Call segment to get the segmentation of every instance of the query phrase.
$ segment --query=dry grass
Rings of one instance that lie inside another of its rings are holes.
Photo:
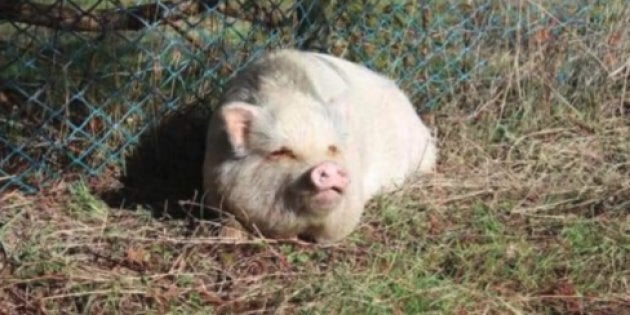
[[[489,110],[475,121],[452,107],[435,112],[442,153],[438,175],[405,186],[399,193],[378,198],[371,205],[361,228],[342,244],[331,248],[280,241],[255,240],[238,242],[217,238],[213,222],[193,220],[155,220],[147,210],[113,209],[94,196],[83,182],[59,182],[53,189],[32,198],[15,193],[4,195],[0,204],[1,276],[0,312],[11,314],[38,313],[253,312],[272,311],[293,312],[374,313],[530,313],[585,313],[620,314],[630,309],[629,291],[630,223],[629,125],[627,116],[600,116],[588,121],[589,130],[565,117],[562,111],[548,118],[534,117],[549,127],[512,129],[509,137],[497,138],[497,117]]]
[[[122,179],[114,174],[82,180],[66,176],[35,196],[26,196],[14,191],[0,195],[0,314],[79,313],[91,314],[188,313],[479,314],[622,314],[630,312],[630,115],[628,21],[620,14],[623,2],[595,8],[603,21],[584,34],[564,26],[550,32],[555,17],[550,11],[540,10],[546,19],[531,15],[528,31],[514,35],[524,46],[510,44],[512,39],[481,38],[468,57],[471,64],[487,61],[486,66],[469,72],[469,80],[454,82],[448,96],[439,95],[439,107],[424,117],[437,131],[441,157],[436,175],[411,182],[395,193],[378,197],[370,205],[360,228],[339,246],[326,247],[283,240],[252,239],[238,242],[217,237],[217,224],[193,215],[200,210],[193,193],[199,179],[168,161],[151,164],[139,156],[139,173]],[[144,158],[160,151],[159,156],[198,166],[200,156],[193,152],[201,139],[173,138],[167,132],[156,137],[175,146],[161,151],[146,149]],[[418,88],[419,78],[402,82],[405,87],[431,99],[433,90]],[[479,16],[479,28],[496,13],[490,10],[487,17]],[[195,133],[197,126],[188,122],[186,134]],[[500,11],[504,2],[493,2],[492,8]],[[435,34],[436,38],[450,32],[447,28]],[[165,130],[176,129],[177,118]],[[149,181],[145,176],[151,173],[159,174]],[[534,7],[539,2],[523,1]]]

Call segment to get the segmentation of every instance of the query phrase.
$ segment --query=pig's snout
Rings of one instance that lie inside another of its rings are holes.
[[[333,162],[324,162],[312,168],[310,175],[311,182],[318,191],[322,192],[331,190],[341,194],[349,184],[349,179],[347,171],[337,164]]]

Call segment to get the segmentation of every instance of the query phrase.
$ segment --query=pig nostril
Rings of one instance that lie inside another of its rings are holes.
[[[330,189],[335,191],[339,193],[343,192],[349,181],[347,171],[343,168],[333,163],[329,162],[325,162],[313,168],[310,177],[310,182],[318,189]]]

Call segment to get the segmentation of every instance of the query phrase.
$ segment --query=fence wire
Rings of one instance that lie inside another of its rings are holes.
[[[3,0],[0,4],[0,193],[13,189],[36,192],[50,180],[66,173],[97,175],[108,169],[124,169],[125,158],[146,134],[167,115],[192,107],[208,113],[219,97],[225,83],[236,72],[265,51],[280,47],[290,47],[328,52],[364,64],[397,80],[421,111],[431,111],[448,103],[472,110],[491,101],[492,91],[516,84],[527,84],[527,67],[540,68],[551,89],[572,104],[587,104],[576,91],[625,73],[630,53],[628,35],[630,11],[625,1],[522,0],[504,1],[372,1],[299,1],[270,0],[246,1],[175,0],[171,1],[113,0]]]

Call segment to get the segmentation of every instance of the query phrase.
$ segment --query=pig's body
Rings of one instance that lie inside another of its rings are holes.
[[[289,50],[282,50],[264,56],[233,79],[209,127],[206,157],[204,168],[204,187],[209,205],[226,208],[247,226],[254,226],[269,237],[291,237],[300,235],[322,242],[335,242],[349,234],[358,224],[366,202],[378,192],[390,190],[401,184],[410,174],[428,172],[433,168],[436,160],[436,147],[428,129],[420,120],[408,99],[393,81],[359,65],[327,55]]]

